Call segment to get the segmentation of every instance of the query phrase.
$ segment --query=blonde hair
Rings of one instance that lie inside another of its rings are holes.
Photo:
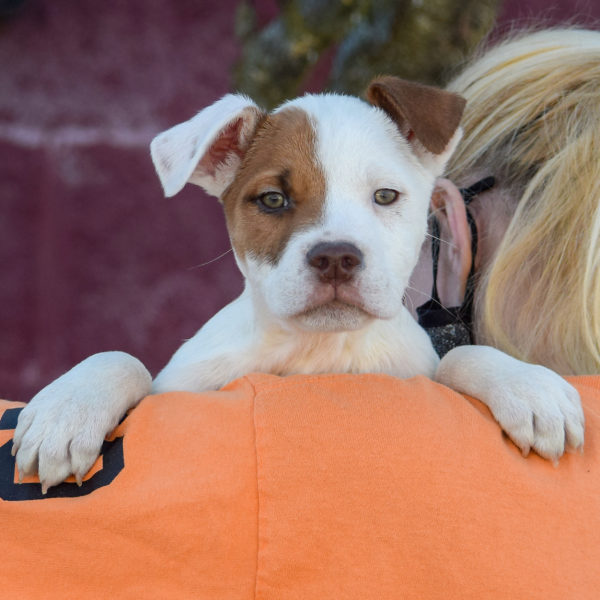
[[[501,187],[509,189],[518,200],[514,214],[494,258],[478,284],[476,315],[476,333],[478,341],[491,344],[525,361],[541,363],[563,374],[600,373],[600,32],[574,29],[560,29],[523,34],[489,50],[464,70],[448,87],[468,99],[463,124],[465,135],[449,166],[448,177],[460,180],[475,172],[495,175]]]

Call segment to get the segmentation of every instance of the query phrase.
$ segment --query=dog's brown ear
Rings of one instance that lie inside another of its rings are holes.
[[[259,122],[264,113],[246,96],[230,94],[203,110],[190,120],[175,126],[155,137],[151,143],[151,153],[155,168],[160,179],[166,196],[170,197],[179,192],[188,181],[204,188],[209,194],[219,197],[232,181]]]
[[[386,112],[412,147],[416,155],[439,176],[462,134],[459,125],[466,102],[461,96],[441,89],[403,80],[392,76],[383,76],[372,81],[365,93],[368,101]]]

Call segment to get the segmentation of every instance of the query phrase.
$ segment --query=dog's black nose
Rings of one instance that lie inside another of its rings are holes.
[[[355,272],[363,263],[363,255],[359,248],[350,242],[340,241],[334,242],[323,242],[316,245],[307,253],[307,259],[308,263],[317,273],[321,281],[328,283],[335,282],[344,282],[350,280],[353,276]]]

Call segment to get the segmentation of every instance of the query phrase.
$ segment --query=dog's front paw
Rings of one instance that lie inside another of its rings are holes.
[[[547,368],[537,365],[526,365],[526,367],[512,372],[504,379],[502,385],[493,386],[482,400],[487,403],[494,416],[506,433],[525,455],[532,449],[544,458],[556,461],[562,456],[566,448],[581,449],[584,441],[584,417],[579,395],[576,389],[561,377]]]
[[[126,411],[149,393],[151,382],[150,374],[138,360],[124,353],[108,352],[91,356],[40,391],[20,413],[13,440],[12,452],[15,456],[20,478],[37,472],[44,492],[73,474],[79,484],[98,456],[105,436],[112,431]]]
[[[486,404],[504,431],[526,456],[532,449],[542,457],[556,461],[562,456],[566,449],[582,449],[584,440],[584,416],[579,395],[576,389],[556,373],[545,367],[522,362],[505,354],[494,348],[477,346],[462,346],[454,349],[443,358],[436,375],[437,380],[459,391],[476,397]]]

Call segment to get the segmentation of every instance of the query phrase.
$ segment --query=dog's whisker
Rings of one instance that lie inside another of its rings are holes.
[[[437,239],[441,244],[445,244],[447,246],[451,248],[457,248],[456,244],[447,240],[445,240],[437,236],[435,236],[429,233],[426,233],[426,237],[432,239]]]
[[[196,265],[189,267],[188,270],[191,270],[201,268],[211,264],[219,260],[234,250],[230,247],[229,249],[218,256],[206,262]]]
[[[407,285],[405,290],[410,290],[424,297],[424,299],[429,300],[431,296],[427,293],[417,289],[409,285]],[[409,300],[414,306],[413,300],[406,295],[404,296],[405,300]]]
[[[458,322],[466,326],[469,325],[458,315],[456,315],[450,311],[449,307],[444,306],[438,301],[434,299],[428,294],[414,288],[407,286],[407,288],[420,294],[424,296],[427,300],[431,300],[441,308],[444,311],[456,318]],[[405,301],[407,298],[405,295]],[[413,306],[414,308],[414,303]]]
[[[458,315],[456,315],[450,311],[448,307],[443,306],[440,302],[435,300],[431,298],[430,294],[427,293],[408,285],[407,284],[406,289],[415,292],[423,297],[425,302],[431,300],[435,303],[444,311],[456,318],[459,323],[468,327],[468,324]],[[415,304],[414,300],[405,294],[403,298],[403,302],[406,307],[410,307],[412,310],[416,310],[418,308]]]

